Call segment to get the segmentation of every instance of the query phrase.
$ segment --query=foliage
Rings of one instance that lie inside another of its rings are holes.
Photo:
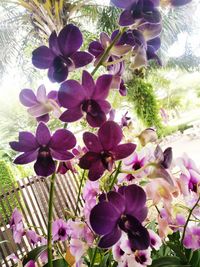
[[[5,161],[1,160],[0,161],[0,178],[1,188],[3,188],[4,192],[7,192],[13,188],[13,186],[15,186],[16,181],[9,165]],[[9,222],[12,212],[14,209],[14,208],[19,206],[17,199],[17,197],[13,197],[12,195],[6,198],[6,201],[3,202],[3,206],[0,201],[0,206],[1,222],[5,221],[7,223]]]
[[[163,128],[161,121],[161,119],[159,116],[159,110],[153,88],[151,84],[146,82],[142,79],[135,76],[133,80],[128,82],[127,87],[128,85],[128,100],[133,104],[134,108],[135,111],[139,119],[143,122],[146,127],[156,127],[157,130],[160,135]]]

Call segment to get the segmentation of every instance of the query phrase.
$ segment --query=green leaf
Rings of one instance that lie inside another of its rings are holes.
[[[110,255],[110,253],[107,253],[107,255],[105,255],[99,266],[100,267],[106,267],[109,265],[107,263],[109,259]]]
[[[193,252],[193,254],[192,258],[190,262],[192,267],[199,267],[200,265],[200,251],[198,250],[197,250]]]
[[[153,260],[153,262],[151,266],[152,267],[167,267],[171,266],[169,267],[176,266],[182,266],[181,263],[180,259],[178,257],[174,257],[166,256],[167,257],[162,257],[158,259]]]
[[[182,250],[181,249],[181,245],[179,244],[181,243],[177,244],[171,242],[167,242],[167,246],[172,250],[173,250],[177,257],[178,257],[183,261],[186,263],[188,262],[186,257]]]
[[[53,263],[53,267],[68,267],[68,266],[67,262],[63,259],[56,259],[58,260],[54,260]],[[48,267],[48,263],[43,266],[44,267]]]
[[[24,267],[30,260],[32,260],[36,261],[43,251],[44,252],[47,248],[47,246],[45,245],[38,247],[29,252],[23,259],[22,263]]]
[[[7,240],[2,240],[4,241],[0,241],[0,245],[4,244],[5,243],[11,243]]]

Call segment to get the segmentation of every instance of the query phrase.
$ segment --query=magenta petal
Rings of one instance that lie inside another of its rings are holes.
[[[117,243],[120,238],[122,233],[121,234],[121,230],[117,227],[119,226],[116,226],[111,233],[109,233],[103,236],[100,240],[98,244],[98,245],[100,248],[104,248],[104,249],[112,247],[113,245]]]
[[[120,142],[122,140],[123,134],[121,128],[118,124],[113,121],[106,121],[101,127],[98,132],[98,136],[100,141],[102,145],[105,150],[111,150],[115,148]]]
[[[19,97],[20,101],[24,106],[29,107],[30,107],[38,103],[38,102],[34,93],[31,89],[23,89],[20,93]]]
[[[97,80],[96,84],[96,88],[93,95],[93,99],[106,99],[108,95],[110,87],[111,87],[112,79],[112,75],[104,75],[100,76]]]
[[[36,133],[36,138],[39,144],[42,145],[47,145],[49,142],[51,138],[51,135],[49,130],[47,126],[42,122],[40,122],[37,128]]]
[[[40,116],[36,118],[38,122],[42,122],[47,123],[49,120],[49,114],[45,114],[45,115]]]
[[[32,260],[31,260],[24,266],[27,267],[35,267],[36,265],[36,263]]]
[[[39,48],[35,49],[32,53],[32,62],[34,66],[40,69],[45,69],[49,68],[52,64],[55,57],[55,55],[52,51],[52,50],[45,46],[40,46]]]
[[[57,55],[61,55],[61,53],[58,42],[58,38],[56,33],[57,32],[53,31],[50,36],[49,39],[49,47],[55,54],[55,55],[59,56]]]
[[[72,148],[76,145],[76,139],[74,135],[69,131],[65,129],[59,129],[54,133],[52,137],[49,145],[50,147],[51,148],[56,151],[57,149],[58,151],[62,150],[62,151],[71,149]]]
[[[102,47],[101,43],[97,41],[94,41],[90,43],[88,51],[93,55],[96,57],[98,57],[104,52],[104,48]]]
[[[83,42],[82,34],[81,33],[78,27],[77,27],[72,24],[68,24],[68,25],[64,27],[61,31],[58,36],[58,41],[60,49],[64,56],[69,56],[76,52],[81,46]]]
[[[82,86],[84,87],[86,94],[88,98],[92,98],[91,97],[95,89],[95,84],[92,76],[88,72],[84,70],[82,76]]]
[[[137,3],[139,1],[137,0],[111,0],[111,3],[117,7],[119,8],[128,9],[133,5]]]
[[[94,231],[95,232],[100,235],[104,235],[109,233],[112,232],[115,227],[116,227],[119,216],[118,212],[117,212],[112,204],[108,202],[104,201],[98,204],[91,210],[90,217],[90,222],[91,226]]]
[[[48,99],[47,98],[46,89],[44,85],[40,85],[37,91],[37,100],[42,103],[46,102]]]
[[[51,154],[54,159],[58,160],[62,160],[64,161],[72,159],[74,156],[73,154],[67,151],[63,151],[59,150],[60,151],[52,150],[51,148]]]
[[[35,164],[34,165],[34,169],[37,175],[46,177],[54,173],[56,169],[55,163],[51,157],[47,158],[38,158]]]
[[[70,56],[70,57],[72,60],[75,66],[75,68],[79,68],[87,65],[92,62],[93,58],[94,57],[90,54],[86,52],[82,51],[79,51],[77,52]]]
[[[113,151],[113,153],[115,157],[116,160],[124,159],[125,158],[132,154],[135,150],[136,149],[136,145],[131,143],[127,143],[127,144],[118,145]]]
[[[15,164],[19,164],[21,165],[29,163],[35,161],[37,159],[38,151],[36,150],[34,151],[26,152],[16,158],[14,161]]]
[[[60,105],[66,108],[73,108],[80,105],[83,100],[84,100],[85,96],[85,91],[83,87],[76,81],[74,80],[69,80],[61,84],[58,94],[58,98]]]
[[[107,197],[108,201],[113,205],[119,214],[120,215],[124,213],[125,209],[126,205],[125,207],[126,202],[125,204],[125,199],[122,195],[117,192],[113,191],[109,191],[111,192],[108,192]]]
[[[111,108],[111,106],[109,102],[105,100],[96,100],[96,101],[100,107],[102,111],[106,114],[108,114],[110,112]]]
[[[98,160],[92,164],[89,170],[88,176],[89,180],[94,181],[98,180],[103,174],[105,170],[105,168],[101,160]]]
[[[48,78],[49,78],[51,82],[60,82],[58,83],[65,81],[68,76],[68,67],[66,66],[61,62],[55,62],[58,60],[54,60],[54,65],[51,66],[48,71]]]
[[[19,135],[19,142],[10,142],[10,144],[11,148],[17,151],[22,152],[27,152],[32,151],[38,148],[38,144],[35,137],[32,133],[26,132],[20,132]]]
[[[89,113],[87,114],[86,119],[88,123],[91,127],[95,127],[93,128],[99,127],[104,124],[106,120],[106,116],[104,112],[98,111],[96,116],[93,116]]]
[[[129,215],[126,215],[126,216],[128,220],[129,229],[128,232],[128,236],[130,244],[132,251],[139,250],[143,250],[147,249],[150,245],[150,238],[148,230],[134,217]]]
[[[95,152],[97,153],[103,150],[103,149],[100,142],[99,143],[98,137],[94,134],[89,132],[85,132],[83,135],[83,140],[85,144],[89,151]]]
[[[89,152],[91,151],[87,152],[84,156],[80,158],[79,165],[82,169],[90,169],[93,164],[98,160],[100,160],[100,155],[94,152]]]
[[[133,20],[132,14],[130,10],[126,10],[122,12],[120,16],[119,23],[120,26],[128,26],[133,24],[134,22],[134,18]]]
[[[78,120],[83,116],[83,112],[82,111],[81,106],[76,106],[78,107],[71,108],[62,113],[62,114],[59,118],[61,121],[66,122],[74,122]]]
[[[143,189],[140,187],[136,185],[130,185],[125,188],[124,193],[125,198],[126,202],[126,213],[130,215],[132,215],[137,218],[137,213],[140,212],[143,207],[145,207],[146,201],[146,195]],[[140,219],[139,217],[138,219]]]

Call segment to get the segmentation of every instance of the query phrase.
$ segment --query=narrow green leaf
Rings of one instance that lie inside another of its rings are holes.
[[[197,250],[193,252],[193,254],[192,258],[190,262],[192,267],[199,267],[200,265],[200,251],[198,250]]]
[[[67,262],[63,259],[56,259],[58,260],[54,260],[53,263],[53,267],[68,267],[68,266]],[[48,263],[43,266],[44,267],[48,267]]]
[[[178,245],[171,242],[167,242],[167,246],[172,250],[175,252],[176,256],[180,258],[180,259],[186,263],[188,263],[187,259],[185,255],[182,251],[181,249],[181,245],[179,243]]]
[[[2,240],[4,241],[0,241],[0,245],[4,244],[5,243],[11,243],[7,240]]]
[[[177,265],[181,265],[181,261],[180,260],[178,257],[174,257],[166,256],[167,257],[162,257],[158,259],[153,260],[153,262],[151,266],[152,267],[167,267],[175,265],[175,266]]]
[[[31,251],[24,257],[22,263],[24,267],[30,260],[32,260],[36,261],[43,251],[44,252],[47,248],[47,246],[46,245],[42,245],[44,246],[37,247]]]

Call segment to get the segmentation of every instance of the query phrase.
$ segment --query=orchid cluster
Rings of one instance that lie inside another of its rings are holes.
[[[49,45],[40,47],[33,51],[32,61],[34,66],[40,69],[47,69],[50,81],[60,83],[59,90],[48,93],[43,85],[39,87],[36,94],[30,89],[23,89],[20,94],[20,102],[28,108],[27,112],[36,119],[38,124],[35,134],[28,132],[20,132],[18,141],[10,142],[10,147],[21,154],[15,158],[15,164],[25,164],[34,162],[34,169],[37,175],[43,177],[51,176],[51,188],[49,198],[49,208],[48,229],[36,233],[32,226],[26,225],[19,210],[14,210],[10,224],[14,241],[20,244],[25,235],[35,249],[21,260],[12,255],[12,259],[19,262],[24,266],[35,267],[38,259],[46,266],[90,266],[148,267],[187,266],[198,267],[200,254],[200,212],[199,208],[200,196],[200,172],[193,161],[185,155],[175,161],[170,146],[163,151],[159,145],[155,129],[149,127],[131,140],[125,140],[123,131],[128,125],[129,118],[126,113],[119,124],[115,122],[112,107],[107,98],[113,89],[118,89],[121,95],[126,96],[126,90],[123,74],[125,70],[125,60],[130,57],[132,69],[137,69],[147,65],[148,61],[153,59],[162,64],[156,53],[160,46],[161,21],[160,6],[168,5],[176,7],[187,4],[189,0],[156,1],[152,0],[111,0],[112,4],[123,10],[119,20],[120,28],[109,37],[106,33],[101,33],[100,39],[90,43],[88,52],[80,50],[84,39],[79,28],[72,24],[65,26],[60,33],[53,32],[49,38]],[[75,211],[67,211],[67,218],[58,218],[52,222],[53,189],[57,173],[64,174],[69,171],[82,175],[79,191],[82,195],[84,206],[78,213],[80,194],[78,194]],[[69,130],[72,123],[84,119],[92,131],[83,132],[83,143],[78,145],[75,135]],[[81,82],[69,78],[70,72],[92,63],[95,65],[92,74],[83,69]],[[51,114],[65,124],[63,128],[51,133],[47,125]],[[95,81],[94,76],[102,65],[106,68],[107,74],[101,74]],[[66,253],[64,256],[57,245],[62,241],[66,246]]]

